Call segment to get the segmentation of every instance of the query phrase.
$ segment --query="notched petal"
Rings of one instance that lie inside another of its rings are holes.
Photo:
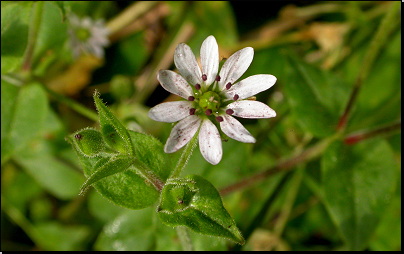
[[[254,75],[240,81],[232,86],[231,86],[229,90],[224,90],[226,97],[230,99],[234,97],[236,94],[239,96],[239,100],[245,99],[252,96],[257,94],[270,88],[274,85],[277,80],[275,76],[266,74],[261,74],[259,75]]]
[[[244,100],[242,101],[237,101],[230,104],[225,108],[228,109],[232,109],[233,111],[233,116],[237,116],[238,117],[254,119],[275,117],[276,116],[276,112],[265,104],[257,101]]]
[[[160,83],[163,87],[163,88],[169,92],[180,96],[185,99],[189,98],[188,97],[193,95],[193,92],[191,87],[183,77],[173,71],[169,70],[159,70],[157,76],[157,78]]]
[[[222,90],[226,84],[230,83],[232,84],[236,81],[243,75],[250,65],[253,59],[254,54],[254,50],[250,47],[246,47],[236,52],[232,55],[227,60],[223,65],[220,71],[220,75],[221,79],[219,83],[219,88]]]
[[[222,147],[221,138],[218,130],[214,124],[209,120],[204,120],[201,127],[199,134],[199,143],[200,151],[202,155],[207,161],[213,165],[217,165],[221,160],[223,152]]]
[[[180,73],[185,79],[188,82],[193,85],[199,84],[203,83],[201,78],[202,74],[198,63],[194,54],[189,46],[183,43],[180,43],[177,47],[174,54],[174,62],[177,68]]]
[[[181,120],[189,115],[189,112],[192,107],[192,103],[188,101],[176,101],[174,102],[167,102],[159,104],[149,110],[148,115],[150,118],[156,121],[163,122],[172,123]]]
[[[169,138],[168,138],[164,148],[164,152],[168,153],[172,153],[175,152],[181,148],[188,143],[198,130],[201,121],[199,117],[195,115],[190,115],[182,120],[176,125],[175,125],[170,134]]]
[[[202,72],[204,75],[205,73],[207,77],[206,84],[210,85],[211,84],[215,81],[216,76],[218,72],[219,64],[219,56],[218,45],[214,36],[210,35],[212,36],[207,37],[202,44],[200,54],[201,58]]]
[[[227,115],[223,115],[223,120],[224,121],[220,122],[220,126],[223,132],[229,137],[238,141],[246,143],[255,143],[256,141],[255,139],[243,125],[237,120],[231,116]]]

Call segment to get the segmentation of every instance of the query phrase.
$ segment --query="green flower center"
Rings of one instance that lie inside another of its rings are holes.
[[[221,98],[217,93],[210,91],[208,91],[201,95],[201,96],[199,99],[199,106],[204,110],[210,109],[213,112],[217,112],[221,105]]]
[[[82,28],[78,28],[76,31],[76,35],[78,39],[78,40],[83,41],[87,41],[91,35],[90,31],[88,29]]]

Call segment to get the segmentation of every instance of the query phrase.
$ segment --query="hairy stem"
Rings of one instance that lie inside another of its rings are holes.
[[[194,249],[189,233],[188,228],[184,226],[177,226],[176,229],[179,239],[180,242],[183,249],[183,251],[193,251]]]
[[[387,39],[389,34],[400,24],[397,20],[397,16],[399,15],[399,11],[400,3],[394,1],[379,26],[377,31],[372,39],[367,51],[360,70],[358,75],[352,92],[344,112],[339,121],[337,128],[338,131],[344,130],[350,113],[359,93],[360,88],[362,84],[367,78],[370,72],[372,66],[384,45]]]
[[[198,139],[199,129],[198,130],[194,136],[189,142],[184,149],[182,154],[177,164],[170,177],[170,178],[174,178],[179,177],[179,176],[181,172],[185,167],[193,151],[197,144]]]

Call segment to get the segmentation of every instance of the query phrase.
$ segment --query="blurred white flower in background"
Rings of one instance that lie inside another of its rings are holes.
[[[69,28],[68,30],[70,38],[70,41],[74,57],[77,58],[82,54],[91,54],[97,57],[102,58],[104,57],[104,48],[110,44],[108,37],[109,32],[103,20],[98,20],[94,21],[89,17],[85,17],[81,19],[74,14],[70,14],[68,17]]]

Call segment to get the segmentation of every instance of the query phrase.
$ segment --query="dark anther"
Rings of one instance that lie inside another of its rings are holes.
[[[202,75],[202,80],[205,81],[207,80],[207,75],[205,74]]]
[[[178,200],[178,204],[183,204],[183,200]]]
[[[205,112],[206,115],[209,116],[212,114],[212,110],[211,109],[207,109]]]
[[[230,89],[230,88],[232,85],[230,82],[226,84],[226,88],[227,90]]]
[[[191,108],[189,111],[190,116],[191,115],[194,115],[196,110],[195,108]]]
[[[222,116],[218,116],[217,118],[216,116],[216,120],[219,122],[222,122],[224,120]]]
[[[188,99],[188,101],[194,101],[195,99],[195,97],[191,96],[189,96]]]
[[[215,81],[220,81],[220,79],[221,79],[219,75],[217,75],[215,79]]]
[[[81,134],[76,134],[75,137],[76,139],[81,140],[82,137]]]
[[[239,96],[240,95],[235,94],[233,98],[234,101],[238,100]]]
[[[235,112],[231,109],[227,109],[226,112],[228,115],[231,115]]]
[[[195,87],[196,90],[200,90],[201,88],[200,84],[196,84]]]

